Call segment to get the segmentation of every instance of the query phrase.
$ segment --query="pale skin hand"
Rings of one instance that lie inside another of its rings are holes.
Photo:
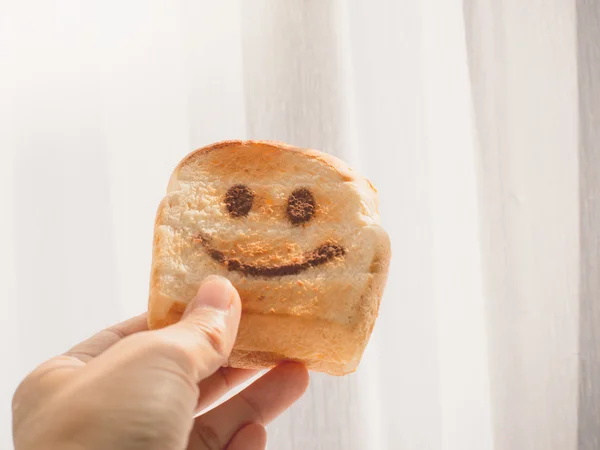
[[[204,282],[179,323],[158,331],[148,331],[145,316],[136,317],[101,332],[64,354],[42,364],[23,381],[15,394],[13,402],[13,431],[16,450],[184,450],[263,450],[266,446],[265,425],[285,410],[305,392],[308,382],[308,375],[305,368],[299,364],[285,363],[272,370],[238,394],[205,414],[194,417],[233,388],[257,373],[250,370],[222,368],[233,346],[240,318],[241,308],[238,292],[223,278],[211,277]]]

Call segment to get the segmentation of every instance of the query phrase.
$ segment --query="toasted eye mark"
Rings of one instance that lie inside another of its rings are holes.
[[[316,203],[313,195],[309,189],[303,187],[294,190],[288,199],[287,210],[287,215],[290,222],[294,225],[299,225],[307,222],[314,216],[316,208]]]
[[[241,184],[230,187],[225,196],[224,202],[230,215],[233,217],[244,217],[248,215],[252,207],[254,199],[254,194],[252,190],[246,186]]]

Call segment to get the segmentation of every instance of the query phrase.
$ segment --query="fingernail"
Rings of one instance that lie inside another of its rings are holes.
[[[233,287],[230,281],[223,277],[214,275],[211,275],[204,280],[197,293],[186,309],[186,313],[200,307],[208,307],[221,310],[228,310],[231,304],[233,296]]]

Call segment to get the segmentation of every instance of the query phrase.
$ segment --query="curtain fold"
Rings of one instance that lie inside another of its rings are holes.
[[[481,241],[485,278],[494,445],[496,449],[561,449],[591,448],[577,446],[578,422],[578,380],[580,277],[582,266],[579,247],[590,245],[580,237],[580,194],[579,186],[578,71],[587,69],[577,65],[577,30],[575,1],[531,2],[468,0],[465,5],[471,76],[479,142],[478,151],[482,226]]]

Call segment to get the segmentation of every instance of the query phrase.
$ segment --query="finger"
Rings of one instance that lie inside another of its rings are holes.
[[[139,332],[148,330],[146,314],[145,313],[112,326],[98,333],[67,351],[64,355],[74,358],[84,363],[96,357],[118,342],[122,339],[132,334]]]
[[[48,397],[55,394],[57,390],[83,363],[78,360],[62,356],[51,359],[41,364],[30,373],[19,385],[14,393],[12,405],[13,409],[13,413],[16,417],[19,409],[26,410],[32,410],[47,401]]]
[[[234,436],[230,443],[225,447],[221,445],[219,438],[208,430],[204,434],[199,434],[193,431],[189,436],[188,445],[186,450],[209,450],[226,448],[226,450],[265,450],[267,437],[265,427],[259,424],[253,423],[241,427]]]
[[[140,336],[148,350],[148,356],[155,361],[162,361],[173,364],[195,384],[215,373],[227,360],[235,342],[241,314],[241,303],[238,293],[231,283],[223,277],[211,276],[204,281],[195,297],[189,304],[180,321],[174,325]]]
[[[148,330],[146,312],[98,332],[93,336],[82,342],[63,354],[55,357],[41,364],[29,374],[17,390],[14,396],[15,401],[22,397],[22,393],[32,389],[24,389],[34,385],[36,392],[44,393],[52,392],[89,361],[102,353],[124,338],[132,334],[143,331]],[[45,396],[41,395],[39,399],[43,400]]]
[[[259,424],[250,424],[238,431],[227,448],[227,450],[266,450],[267,434],[265,427]]]
[[[45,393],[52,393],[81,367],[87,362],[103,352],[125,337],[137,332],[147,330],[146,313],[140,315],[110,327],[98,333],[77,345],[68,351],[41,364],[30,373],[17,388],[13,398],[13,409],[26,402],[31,402],[32,393],[36,394],[35,401],[45,401]]]
[[[192,433],[196,434],[201,441],[209,443],[216,448],[222,448],[234,435],[241,427],[248,423],[257,423],[261,425],[266,425],[290,406],[304,393],[308,385],[308,374],[304,366],[294,363],[285,363],[272,370],[235,396],[221,405],[196,419]]]
[[[196,411],[199,412],[210,406],[230,391],[244,382],[248,380],[259,372],[258,370],[244,369],[238,369],[226,367],[222,367],[209,377],[199,383],[200,395]]]

